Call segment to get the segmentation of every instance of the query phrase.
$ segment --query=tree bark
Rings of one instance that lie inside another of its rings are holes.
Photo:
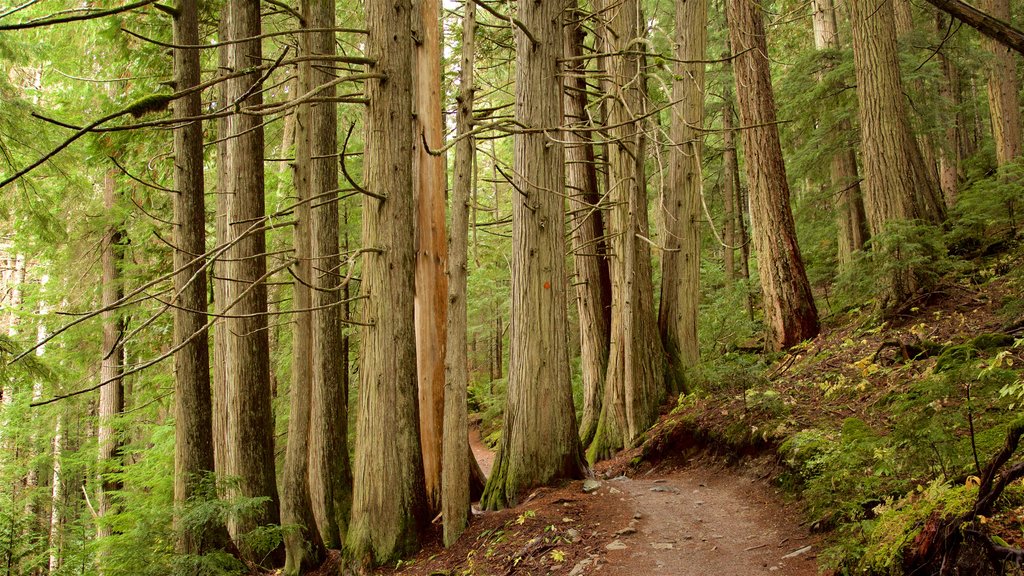
[[[857,170],[856,153],[853,147],[844,141],[839,150],[832,156],[830,170],[832,193],[836,203],[836,220],[838,235],[837,241],[839,268],[844,268],[850,264],[854,253],[863,248],[867,240],[867,227]],[[834,5],[832,0],[816,0],[812,3],[815,49],[820,50],[837,50],[840,46]],[[837,127],[838,138],[844,138],[852,131],[849,121],[843,119]],[[819,82],[831,70],[832,66],[828,65],[819,76]],[[909,2],[906,3],[909,11]]]
[[[488,510],[516,504],[521,491],[560,478],[580,478],[585,471],[573,406],[567,343],[567,310],[563,190],[565,157],[560,130],[563,89],[560,61],[563,54],[563,14],[565,2],[520,2],[517,17],[532,34],[532,40],[520,28],[516,29],[516,85],[515,118],[526,130],[514,136],[514,160],[512,226],[510,357],[504,424],[495,464],[480,502]]]
[[[284,535],[285,558],[284,575],[297,575],[319,564],[326,550],[313,511],[310,485],[314,478],[310,465],[311,417],[313,385],[314,344],[311,289],[314,265],[321,265],[313,258],[311,205],[315,192],[311,184],[312,142],[316,135],[311,132],[312,103],[298,104],[294,113],[295,147],[294,176],[293,181],[298,203],[295,209],[294,254],[293,310],[302,311],[293,314],[291,383],[289,393],[289,425],[281,488],[281,522],[294,528]],[[309,94],[317,84],[313,76],[314,62],[307,60],[298,64],[298,94]],[[300,56],[313,57],[311,33],[299,36]],[[310,0],[303,0],[300,5],[305,26],[310,27]]]
[[[447,249],[445,235],[446,168],[445,155],[432,156],[423,143],[435,148],[441,148],[444,141],[443,105],[441,99],[441,81],[440,0],[414,0],[414,24],[418,26],[414,55],[414,196],[416,203],[416,228],[417,234],[415,311],[420,430],[427,498],[432,514],[440,510],[443,421],[444,415],[446,316],[448,290],[445,272]]]
[[[227,434],[228,426],[227,392],[228,336],[228,324],[222,315],[227,314],[228,292],[228,261],[220,256],[213,261],[211,280],[213,287],[212,297],[214,310],[218,316],[213,328],[214,341],[212,374],[213,386],[213,441],[215,469],[219,479],[228,476]],[[215,246],[222,247],[229,243],[229,224],[231,159],[228,153],[228,116],[216,120],[217,132],[216,155],[217,159],[215,217]],[[221,12],[221,19],[218,29],[218,41],[223,42],[231,38],[227,27],[231,17],[230,9],[224,8]],[[221,45],[218,49],[218,68],[227,70],[229,45]],[[221,83],[218,89],[218,99],[222,102],[227,102],[229,93],[227,83]],[[234,522],[228,518],[228,527]]]
[[[119,468],[119,443],[113,421],[124,409],[123,386],[120,375],[123,371],[123,350],[122,341],[124,325],[120,310],[111,307],[122,297],[121,274],[124,235],[119,223],[106,229],[102,244],[101,261],[102,272],[101,305],[105,310],[101,315],[103,328],[101,361],[99,379],[107,384],[101,385],[98,412],[98,469],[100,477],[97,504],[97,525],[96,536],[99,541],[113,534],[109,517],[115,511],[110,493],[121,488],[121,483],[107,476]],[[103,192],[104,208],[111,214],[116,207],[117,192],[114,171],[109,169],[104,177]],[[101,546],[100,571],[103,566]]]
[[[339,250],[339,208],[337,199],[327,195],[338,189],[337,105],[330,102],[319,102],[310,107],[310,176],[311,198],[318,198],[310,204],[312,245],[311,292],[312,316],[312,396],[309,454],[309,478],[314,515],[325,545],[330,548],[340,548],[345,539],[352,502],[352,474],[349,459],[348,430],[348,363],[343,341],[343,320],[347,311],[343,302],[346,287],[342,287],[341,260]],[[326,30],[336,26],[336,9],[333,0],[310,0],[304,5],[307,24],[312,29]],[[329,58],[336,54],[335,32],[309,33],[311,55]],[[323,86],[335,77],[328,62],[312,65],[311,86]],[[320,96],[328,100],[336,95],[335,87],[322,89]]]
[[[667,357],[667,379],[669,392],[676,393],[686,390],[685,372],[699,361],[699,344],[697,331],[700,288],[700,211],[703,182],[702,170],[705,69],[707,28],[708,23],[707,0],[677,0],[675,7],[675,27],[674,40],[678,62],[674,63],[672,91],[673,104],[670,124],[669,181],[663,192],[662,207],[665,226],[662,265],[661,296],[658,321],[661,338]]]
[[[728,0],[728,13],[731,43],[735,60],[735,79],[746,159],[745,165],[750,193],[751,220],[763,295],[766,330],[765,345],[770,350],[786,349],[817,335],[819,327],[817,313],[797,242],[794,222],[790,206],[790,196],[777,128],[774,97],[771,82],[763,15],[760,6],[750,0]]]
[[[1017,75],[1017,64],[1016,57],[1009,49],[993,39],[985,38],[982,43],[991,56],[988,73],[988,96],[993,137],[995,141],[997,165],[1001,167],[1011,162],[1021,154],[1021,121],[1019,91],[1020,85]],[[987,0],[987,9],[990,15],[1005,21],[1010,21],[1010,0]]]
[[[637,0],[603,4],[598,26],[605,48],[614,55],[608,57],[609,77],[604,90],[613,97],[608,101],[608,161],[610,210],[608,224],[611,253],[612,304],[608,368],[601,414],[595,436],[588,449],[588,459],[592,462],[611,456],[614,451],[631,445],[656,419],[658,406],[664,397],[664,353],[657,330],[657,318],[653,302],[653,285],[650,246],[640,238],[648,238],[646,178],[644,167],[646,158],[645,119],[647,92],[642,58],[636,49],[644,43],[644,22]]]
[[[273,419],[271,400],[267,322],[266,245],[262,219],[265,215],[263,154],[264,138],[261,117],[244,114],[228,116],[226,154],[229,164],[227,176],[228,214],[228,239],[234,243],[227,251],[227,304],[234,304],[225,323],[227,334],[226,374],[227,442],[227,473],[238,478],[238,497],[268,499],[253,514],[235,520],[234,537],[244,534],[259,526],[279,523],[280,504],[275,480]],[[230,0],[225,7],[229,14],[227,26],[228,38],[236,41],[227,49],[227,69],[237,71],[262,65],[259,4],[242,0]],[[226,100],[248,106],[258,106],[263,102],[259,83],[260,73],[255,70],[226,82]],[[265,560],[243,544],[240,548],[244,558],[256,563]]]
[[[213,424],[208,337],[206,329],[207,290],[201,255],[206,252],[206,228],[202,125],[200,121],[192,121],[177,128],[174,133],[175,166],[174,186],[177,193],[173,195],[175,232],[174,268],[179,272],[173,277],[178,306],[174,311],[174,344],[181,347],[175,354],[175,505],[182,510],[191,499],[216,497],[216,492],[211,492],[214,468]],[[210,522],[200,526],[190,526],[180,532],[177,550],[181,554],[200,555],[223,543],[223,527]],[[197,0],[178,0],[174,23],[174,42],[179,45],[199,45]],[[200,80],[200,55],[198,49],[176,48],[174,52],[175,82],[179,90],[197,85]],[[202,114],[201,94],[197,92],[173,102],[174,118],[195,118]]]
[[[722,128],[723,134],[722,167],[723,235],[723,263],[725,270],[725,283],[727,287],[732,287],[737,277],[737,269],[735,257],[735,249],[737,245],[737,229],[736,223],[738,184],[738,171],[736,165],[736,148],[732,123],[734,111],[732,95],[728,85],[731,80],[727,80],[722,90],[727,93],[723,96],[722,109]]]
[[[461,139],[456,146],[448,254],[448,311],[446,332],[447,336],[445,368],[445,399],[441,496],[444,545],[449,546],[455,543],[467,525],[470,511],[470,461],[472,454],[468,441],[467,388],[468,384],[467,327],[467,288],[469,209],[474,181],[473,174],[475,139],[471,134],[474,103],[474,67],[475,4],[470,0],[464,5],[459,85],[459,93],[456,99],[456,136]]]
[[[581,370],[583,393],[583,408],[580,426],[580,438],[584,445],[589,444],[595,434],[600,413],[607,367],[610,323],[611,287],[604,233],[603,213],[601,209],[593,144],[588,132],[572,128],[591,128],[586,110],[587,100],[583,60],[568,60],[564,101],[565,122],[569,129],[565,131],[566,183],[570,212],[571,238],[575,271],[575,284],[580,336]],[[565,46],[567,59],[582,56],[583,30],[582,14],[576,7],[566,13]]]
[[[415,258],[413,220],[415,216],[412,163],[413,149],[411,82],[413,72],[411,27],[413,12],[410,0],[371,0],[366,3],[368,30],[367,55],[376,62],[373,71],[383,77],[366,80],[367,106],[364,169],[367,189],[384,199],[364,196],[363,214],[362,322],[360,344],[360,393],[355,452],[353,505],[347,540],[347,553],[351,561],[361,566],[391,562],[417,550],[428,517],[418,425],[417,383],[414,317]]]
[[[881,4],[860,0],[850,0],[851,21],[860,113],[861,137],[864,166],[864,199],[868,223],[873,238],[882,233],[894,222],[918,220],[935,221],[934,212],[928,206],[927,197],[936,196],[916,142],[911,132],[897,58],[896,35],[891,0],[884,0]],[[910,266],[894,266],[879,302],[881,310],[888,310],[905,302],[918,288],[918,280]]]
[[[1024,32],[1010,25],[1004,20],[988,14],[960,0],[926,0],[931,4],[977,30],[984,35],[1017,52],[1024,54]]]
[[[961,109],[961,97],[960,74],[956,63],[945,51],[939,50],[938,55],[943,71],[943,77],[940,81],[940,96],[947,111],[945,117],[953,121],[947,123],[945,134],[945,145],[940,148],[940,185],[947,210],[955,205],[958,194],[962,167],[965,116]],[[936,10],[936,28],[940,37],[945,34],[947,27],[947,20],[943,12]]]
[[[63,435],[62,431],[63,417],[58,414],[52,445],[51,507],[48,536],[49,550],[48,575],[54,575],[60,567],[60,526],[62,516],[61,512],[63,504],[62,465],[61,459],[63,444]]]

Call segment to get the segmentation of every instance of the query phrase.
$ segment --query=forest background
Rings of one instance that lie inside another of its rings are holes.
[[[489,510],[514,505],[526,488],[587,474],[588,465],[640,444],[664,405],[683,405],[797,350],[855,310],[869,329],[912,316],[976,258],[1015,253],[1019,230],[1021,125],[1016,21],[1008,0],[992,0],[976,13],[955,2],[795,2],[614,0],[590,3],[282,2],[94,2],[84,6],[32,0],[0,9],[0,149],[2,361],[0,548],[9,574],[208,574],[276,567],[296,574],[320,563],[328,549],[343,549],[352,567],[392,563],[418,549],[429,521],[443,511],[445,540],[453,543],[467,522],[471,495]],[[499,456],[486,484],[465,445],[470,411]],[[1020,380],[1011,369],[998,397],[1019,396]],[[988,276],[1001,276],[1014,267],[1002,260]]]

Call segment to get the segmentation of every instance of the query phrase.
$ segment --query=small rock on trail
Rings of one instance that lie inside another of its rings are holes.
[[[615,482],[622,494],[612,494],[602,490],[595,497],[607,498],[610,504],[631,506],[639,517],[617,535],[616,545],[607,548],[599,574],[610,576],[657,575],[690,576],[747,576],[761,574],[812,576],[817,574],[816,555],[817,543],[801,525],[799,512],[786,505],[768,484],[745,476],[735,469],[697,467],[673,472],[656,479],[637,478]]]

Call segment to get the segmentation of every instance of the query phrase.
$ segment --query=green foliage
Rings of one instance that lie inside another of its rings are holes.
[[[751,389],[767,386],[768,382],[762,375],[766,365],[766,359],[761,355],[730,352],[702,363],[690,373],[692,387],[695,392],[705,395],[713,395],[724,394],[737,395]]]
[[[1021,208],[1024,203],[1024,187],[1020,186],[1024,178],[1024,161],[1018,160],[996,171],[992,170],[972,181],[960,194],[951,215],[952,226],[946,238],[951,252],[964,256],[976,256],[994,252],[1002,248],[1017,235],[1021,224]]]
[[[956,262],[949,257],[939,228],[929,224],[917,222],[891,222],[884,231],[870,239],[869,248],[854,255],[854,260],[836,279],[841,304],[854,304],[885,296],[893,278],[902,275],[912,275],[917,279],[918,289],[926,291],[938,284],[940,278],[956,269]]]

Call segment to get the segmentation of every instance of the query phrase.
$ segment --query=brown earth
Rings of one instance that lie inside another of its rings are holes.
[[[435,575],[539,575],[544,574],[630,576],[637,574],[743,576],[755,574],[816,575],[817,540],[808,534],[799,506],[784,501],[762,475],[756,475],[753,468],[727,467],[702,459],[676,467],[660,467],[633,478],[622,476],[598,480],[596,490],[584,493],[584,481],[573,481],[558,487],[538,489],[514,509],[492,512],[475,511],[470,527],[456,545],[446,550],[440,544],[440,526],[435,524],[423,551],[400,566],[379,570],[380,574]],[[483,469],[489,469],[494,455],[472,434],[471,443]]]

